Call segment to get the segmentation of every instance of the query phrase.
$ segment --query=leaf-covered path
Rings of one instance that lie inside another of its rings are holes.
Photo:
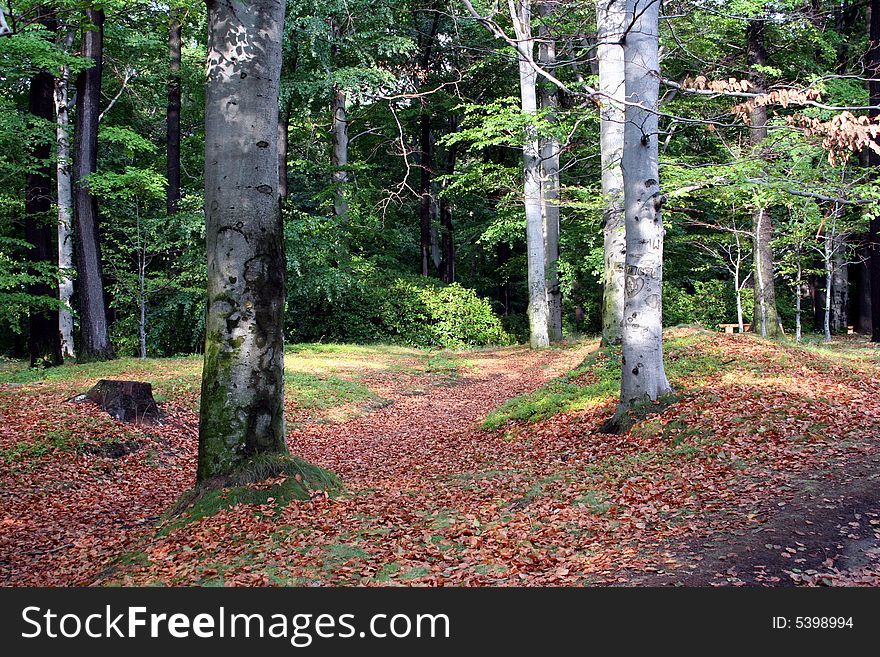
[[[679,396],[670,407],[652,409],[624,436],[595,433],[614,406],[618,357],[592,343],[538,352],[517,348],[448,353],[350,347],[295,348],[288,361],[290,451],[339,474],[347,487],[339,497],[284,504],[270,496],[263,505],[238,504],[205,518],[154,528],[156,518],[193,481],[196,444],[197,361],[154,362],[150,375],[125,362],[114,367],[130,376],[153,379],[171,417],[161,429],[136,429],[118,424],[94,410],[72,410],[61,401],[88,384],[93,370],[72,379],[0,387],[0,445],[8,465],[0,476],[3,532],[0,536],[0,581],[5,584],[327,585],[509,585],[714,584],[750,585],[877,584],[880,567],[880,489],[876,485],[880,455],[880,352],[863,342],[843,340],[831,347],[799,347],[687,329],[669,332],[666,365]],[[267,491],[280,480],[256,486]]]
[[[68,405],[65,400],[89,385],[88,371],[58,385],[12,383],[0,386],[0,447],[7,458],[0,473],[0,585],[80,585],[90,583],[111,560],[142,542],[162,513],[194,480],[197,431],[192,363],[185,363],[184,370],[157,373],[176,397],[162,408],[169,415],[163,427],[137,428],[117,422],[92,405]],[[391,495],[398,495],[407,473],[428,474],[430,463],[423,460],[426,453],[460,442],[495,404],[532,389],[578,364],[590,347],[534,353],[522,347],[472,353],[461,368],[457,360],[441,357],[422,363],[407,351],[388,363],[366,357],[345,359],[337,372],[348,378],[355,374],[373,392],[364,408],[357,402],[340,404],[326,412],[298,409],[295,399],[288,399],[289,416],[297,428],[291,431],[291,449],[339,473],[351,490],[390,485]],[[157,375],[138,364],[121,368],[120,375],[149,378]],[[326,371],[325,360],[305,358],[305,370]],[[132,451],[119,457],[106,447],[126,444]],[[328,394],[320,387],[314,394]]]

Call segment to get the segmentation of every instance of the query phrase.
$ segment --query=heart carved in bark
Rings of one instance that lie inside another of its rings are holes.
[[[634,297],[644,288],[645,282],[642,278],[631,275],[627,275],[625,281],[625,293],[627,297]]]

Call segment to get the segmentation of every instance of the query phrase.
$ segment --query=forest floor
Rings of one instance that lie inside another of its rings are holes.
[[[766,585],[880,585],[880,350],[856,335],[804,346],[682,328],[667,332],[665,362],[677,395],[666,404],[642,408],[634,428],[621,436],[595,432],[614,409],[620,356],[589,341],[536,352],[520,347],[450,352],[379,346],[297,345],[287,355],[287,406],[290,451],[341,476],[345,489],[337,495],[287,503],[272,496],[280,480],[253,486],[265,493],[262,504],[236,504],[205,517],[161,517],[195,479],[200,358],[125,360],[31,372],[15,362],[0,362],[0,585]],[[103,378],[150,380],[166,418],[161,426],[122,425],[92,405],[65,402]]]

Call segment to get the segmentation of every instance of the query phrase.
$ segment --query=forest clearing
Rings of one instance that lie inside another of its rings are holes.
[[[151,639],[297,639],[313,620],[317,638],[422,638],[419,616],[428,607],[430,637],[472,645],[469,633],[510,642],[585,632],[581,614],[608,634],[654,635],[687,618],[721,636],[787,629],[865,631],[869,592],[880,580],[880,0],[90,0],[0,0],[0,597],[13,602],[17,639],[145,639],[149,603]],[[537,622],[509,628],[524,603],[487,601],[523,588]],[[634,588],[622,614],[604,601]],[[262,591],[202,591],[208,587],[267,587]],[[680,606],[676,589],[702,588]],[[320,588],[312,598],[285,589]],[[723,586],[725,614],[713,602]]]
[[[619,585],[684,583],[691,585],[877,585],[880,580],[880,400],[880,350],[856,335],[804,346],[769,343],[753,337],[677,327],[667,333],[667,366],[677,397],[665,407],[647,407],[629,432],[617,435],[595,433],[614,408],[616,354],[590,340],[536,352],[520,347],[449,352],[378,346],[294,345],[287,352],[289,450],[342,477],[344,489],[305,501],[285,499],[283,477],[251,485],[253,495],[234,505],[219,499],[164,521],[160,517],[192,483],[196,461],[199,358],[125,360],[33,372],[6,361],[0,374],[0,454],[3,460],[0,577],[2,585],[264,585],[333,586]],[[137,427],[114,420],[96,406],[64,402],[104,376],[151,380],[165,418],[162,425]]]

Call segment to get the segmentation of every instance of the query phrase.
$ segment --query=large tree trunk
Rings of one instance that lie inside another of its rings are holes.
[[[532,348],[546,347],[550,343],[548,329],[549,310],[546,289],[544,233],[541,193],[540,141],[534,128],[529,127],[523,147],[524,175],[524,203],[526,219],[526,234],[528,285],[528,314],[530,329],[530,344]],[[537,113],[537,73],[532,65],[535,42],[532,34],[530,1],[526,0],[510,0],[510,8],[517,39],[521,103],[522,112],[531,117]]]
[[[638,0],[627,0],[628,20],[632,25],[624,43],[626,95],[631,104],[627,105],[622,166],[624,185],[626,238],[624,319],[622,334],[622,373],[620,402],[615,418],[619,423],[628,410],[639,403],[656,400],[672,390],[664,371],[662,335],[662,282],[664,230],[660,212],[663,201],[659,183],[658,124],[657,112],[659,91],[659,3],[640,4]]]
[[[97,199],[89,192],[85,178],[97,170],[98,126],[100,114],[104,11],[89,9],[86,14],[92,25],[84,33],[82,43],[82,56],[93,59],[94,65],[80,73],[77,80],[76,121],[74,152],[74,191],[77,268],[77,280],[81,337],[78,356],[80,361],[109,359],[114,357],[108,328],[101,259]]]
[[[56,183],[58,216],[57,235],[57,255],[59,269],[63,272],[72,272],[74,267],[73,206],[73,189],[72,185],[69,128],[68,92],[70,79],[70,68],[64,65],[55,81],[54,95],[56,130]],[[74,288],[73,277],[68,273],[62,273],[59,280],[59,298],[61,305],[59,312],[58,329],[60,334],[62,358],[75,358],[73,311],[72,306]],[[73,30],[68,30],[63,42],[65,53],[71,49],[75,35]]]
[[[558,273],[558,268],[560,233],[560,144],[558,138],[552,136],[542,139],[541,148],[541,191],[544,220],[545,249],[546,291],[548,303],[548,334],[551,342],[562,341],[562,295]],[[544,69],[552,72],[556,65],[556,44],[546,21],[552,15],[555,8],[551,2],[541,2],[538,9],[543,20],[539,30],[540,45],[538,51],[538,62]],[[541,108],[548,110],[548,118],[555,122],[555,113],[559,103],[557,86],[543,81],[539,88]]]
[[[868,85],[869,93],[869,104],[875,108],[880,106],[880,0],[870,0],[869,9],[869,45],[866,55],[866,75],[869,79]],[[871,341],[880,343],[880,215],[873,214],[870,220],[869,231],[869,266],[871,298],[872,333]],[[869,162],[875,169],[880,166],[880,155],[869,149]],[[872,118],[880,115],[880,110],[872,109],[869,113]]]
[[[37,169],[27,174],[25,205],[25,235],[30,247],[30,260],[36,265],[56,262],[56,253],[53,245],[54,219],[50,216],[52,208],[51,182],[51,142],[40,138],[35,144],[33,155]],[[29,313],[29,348],[31,365],[54,366],[63,363],[57,307],[31,307]],[[49,122],[53,121],[54,89],[54,77],[46,72],[40,72],[30,80],[29,111],[33,117]],[[54,302],[58,291],[45,282],[29,284],[29,295],[40,298],[47,304]]]
[[[167,215],[176,214],[181,196],[181,133],[180,125],[181,115],[181,25],[179,19],[172,13],[169,28],[169,58],[170,62],[167,112],[166,116],[167,130],[167,163],[166,167],[167,175]]]
[[[752,330],[763,337],[773,337],[779,334],[779,323],[776,306],[773,255],[771,243],[773,234],[772,219],[769,207],[755,208],[753,213],[754,301],[753,323]],[[764,34],[764,20],[749,21],[746,29],[747,55],[750,66],[765,66],[767,62]],[[750,142],[755,150],[759,150],[762,143],[766,138],[768,119],[766,106],[757,106],[750,112]],[[765,75],[760,71],[750,71],[750,80],[756,92],[763,92],[765,88]]]
[[[602,343],[608,345],[621,343],[625,286],[624,267],[626,244],[623,198],[623,177],[620,165],[623,152],[625,116],[625,101],[624,54],[621,39],[627,24],[625,3],[620,0],[597,0],[599,90],[604,94],[600,98],[601,108],[600,141],[602,176],[602,191],[605,207],[603,220],[604,254],[602,329]]]
[[[285,258],[278,175],[278,97],[281,63],[281,46],[285,0],[261,0],[244,3],[239,0],[208,0],[209,32],[206,102],[205,202],[208,267],[208,302],[199,432],[198,482],[228,475],[257,454],[287,453],[284,413],[283,314],[285,299]]]

